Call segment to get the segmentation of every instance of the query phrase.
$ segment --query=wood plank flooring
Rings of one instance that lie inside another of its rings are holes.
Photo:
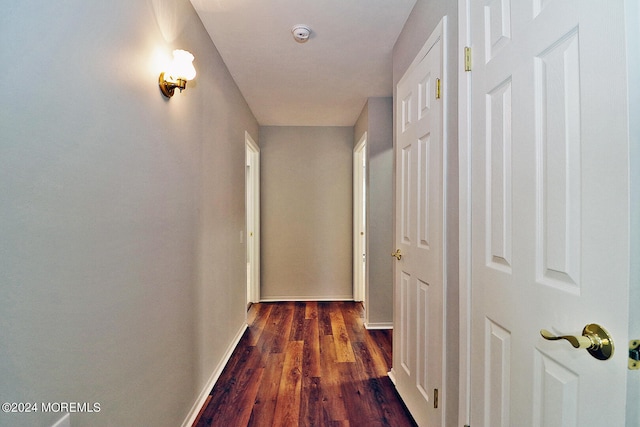
[[[249,326],[194,423],[194,427],[215,426],[235,427],[246,426],[349,426],[388,426],[399,427],[416,425],[399,398],[387,374],[391,364],[391,330],[366,330],[363,326],[363,310],[361,304],[350,302],[284,302],[254,304],[249,311]]]

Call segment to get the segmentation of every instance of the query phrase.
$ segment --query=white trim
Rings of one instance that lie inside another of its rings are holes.
[[[364,325],[365,329],[370,330],[392,330],[393,328],[393,323],[391,322],[372,322],[374,323],[365,322]]]
[[[464,71],[464,47],[471,46],[470,15],[470,0],[458,0],[458,53],[459,57],[458,78],[458,137],[459,145],[458,156],[459,178],[459,288],[459,386],[458,420],[460,425],[470,425],[470,378],[471,300],[471,164],[471,145],[472,139],[470,122],[471,118],[471,72]]]
[[[52,427],[71,427],[70,418],[70,414],[68,413],[61,418],[54,424],[53,423]]]
[[[394,369],[392,367],[391,369],[387,374],[390,379],[394,385],[395,387],[397,383],[395,382],[397,381]]]
[[[441,392],[443,397],[441,405],[442,416],[440,425],[444,426],[447,421],[447,411],[448,399],[446,399],[448,392],[447,382],[449,373],[447,353],[448,343],[448,336],[447,331],[448,321],[448,293],[449,285],[448,266],[449,262],[448,251],[448,198],[449,152],[448,109],[449,104],[448,63],[448,16],[442,16],[440,33],[442,41],[441,52],[441,65],[442,97],[442,118],[441,122],[442,142],[442,200],[443,204],[442,211],[442,282],[443,286],[442,293],[442,376]]]
[[[345,301],[354,301],[353,296],[335,297],[307,297],[309,296],[302,297],[289,296],[285,297],[277,297],[261,299],[260,302],[268,303],[273,302],[311,302],[315,301],[322,302]]]
[[[191,427],[196,419],[212,390],[227,364],[241,339],[245,331],[249,326],[245,323],[244,323],[225,352],[222,359],[206,383],[192,407],[181,427]]]
[[[356,301],[362,301],[366,308],[367,268],[368,263],[365,254],[365,271],[361,274],[362,253],[367,254],[367,228],[366,219],[362,225],[363,215],[366,215],[366,207],[362,209],[362,200],[366,198],[366,183],[364,189],[361,183],[366,179],[366,175],[363,171],[362,164],[366,161],[367,151],[367,132],[365,131],[353,151],[353,299]],[[365,229],[365,243],[363,248],[360,244],[361,240],[359,230]]]
[[[253,165],[252,175],[253,181],[253,189],[252,195],[253,214],[251,219],[254,224],[249,224],[248,212],[249,200],[247,200],[249,194],[245,194],[245,207],[246,211],[245,226],[246,244],[248,249],[250,239],[253,239],[253,253],[249,254],[247,248],[247,256],[252,259],[251,267],[251,272],[247,271],[247,274],[251,274],[253,278],[250,284],[247,277],[247,303],[254,303],[259,301],[260,297],[260,202],[260,149],[247,131],[245,131],[245,163],[248,167],[249,164]],[[245,185],[249,185],[245,177]],[[253,236],[250,235],[251,232],[250,227],[253,231]]]

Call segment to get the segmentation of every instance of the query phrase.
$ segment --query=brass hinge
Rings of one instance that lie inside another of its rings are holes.
[[[471,71],[471,62],[472,56],[470,47],[465,47],[464,50],[464,70],[467,72]]]
[[[629,370],[640,370],[640,339],[638,340],[633,340],[629,342],[629,355],[628,366]]]
[[[438,389],[434,389],[434,408],[438,408]]]
[[[440,99],[441,97],[441,81],[438,77],[436,80],[436,99]]]

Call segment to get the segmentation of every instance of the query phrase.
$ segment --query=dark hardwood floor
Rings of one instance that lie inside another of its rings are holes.
[[[391,330],[366,330],[363,326],[363,310],[361,304],[350,302],[285,302],[254,304],[249,311],[249,326],[193,425],[198,427],[209,426],[237,427],[242,426],[390,426],[416,426],[398,396],[387,374],[391,364]]]

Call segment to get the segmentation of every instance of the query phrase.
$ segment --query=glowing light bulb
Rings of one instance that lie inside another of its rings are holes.
[[[192,80],[196,75],[196,71],[193,65],[194,56],[190,52],[183,50],[174,50],[173,55],[174,57],[165,74],[175,81],[180,80]]]

